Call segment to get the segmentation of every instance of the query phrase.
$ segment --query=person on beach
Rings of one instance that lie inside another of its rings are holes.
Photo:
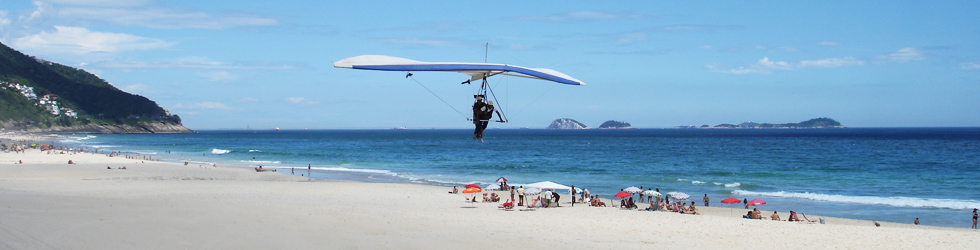
[[[574,206],[576,200],[576,196],[575,198],[576,193],[574,185],[572,186],[571,187],[571,196],[570,196],[572,201],[571,202],[571,206]]]
[[[747,198],[743,199],[743,204],[745,204],[745,209],[748,209],[749,207]]]
[[[554,202],[556,207],[560,207],[560,202],[559,204],[560,198],[560,196],[558,192],[552,192],[554,198]]]
[[[644,203],[644,196],[642,194],[643,187],[641,185],[639,188],[641,191],[638,193],[637,193],[639,197],[638,198],[638,202],[642,203],[643,201]]]
[[[512,188],[510,190],[510,200],[512,201],[516,200],[515,199],[516,190]]]
[[[915,225],[919,225],[920,223],[919,222],[919,218],[916,218],[914,222]]]
[[[517,190],[518,195],[519,199],[518,206],[524,206],[525,201],[525,197],[524,190],[523,186],[520,186]]]
[[[974,208],[973,213],[973,220],[972,229],[977,229],[978,213],[978,209],[976,208]]]
[[[770,216],[771,220],[778,221],[782,220],[781,219],[779,215],[778,215],[776,211],[773,211],[773,214]]]
[[[543,205],[545,208],[550,207],[552,200],[552,192],[550,191],[546,191],[545,193],[544,191],[544,196]]]
[[[704,206],[707,207],[709,206],[709,198],[707,194],[705,194],[703,200],[704,202]],[[693,206],[693,203],[692,204]]]

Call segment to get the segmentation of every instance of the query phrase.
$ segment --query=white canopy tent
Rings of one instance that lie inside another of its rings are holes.
[[[572,188],[571,187],[556,183],[549,181],[545,181],[541,182],[533,183],[525,185],[527,187],[531,187],[538,188],[544,190],[544,189],[561,190],[566,190],[570,193]]]

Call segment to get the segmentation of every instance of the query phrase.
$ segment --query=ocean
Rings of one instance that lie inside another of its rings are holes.
[[[700,205],[702,196],[709,195],[713,206],[729,207],[718,202],[728,197],[766,200],[760,208],[788,214],[789,210],[827,216],[904,223],[911,223],[917,217],[925,226],[970,227],[973,208],[980,206],[980,128],[848,128],[844,129],[661,129],[593,130],[492,129],[486,131],[484,144],[471,139],[472,130],[386,130],[204,131],[194,134],[147,134],[63,135],[60,143],[102,152],[119,151],[179,162],[206,165],[262,166],[280,169],[279,173],[302,175],[317,179],[418,183],[450,187],[473,183],[485,186],[505,176],[511,185],[547,181],[588,189],[606,199],[625,187],[659,188],[662,193],[677,191],[689,194]]]

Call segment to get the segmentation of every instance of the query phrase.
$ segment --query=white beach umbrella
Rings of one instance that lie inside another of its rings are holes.
[[[497,190],[501,188],[502,187],[498,184],[490,184],[483,189],[486,190]]]
[[[530,196],[537,195],[541,193],[541,190],[538,188],[531,187],[524,190],[524,193],[526,196]]]
[[[629,187],[622,190],[629,193],[640,193],[644,190],[638,188],[634,186]]]
[[[680,192],[668,192],[667,195],[668,196],[673,198],[677,200],[685,200],[689,198],[690,197],[688,194]]]
[[[646,196],[661,197],[662,195],[662,194],[656,191],[652,190],[645,190],[647,191],[643,191],[641,194]]]

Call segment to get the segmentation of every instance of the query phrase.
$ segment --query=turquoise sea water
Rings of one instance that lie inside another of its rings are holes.
[[[62,142],[100,150],[139,153],[157,158],[206,164],[276,167],[286,175],[295,167],[295,175],[309,175],[317,179],[348,179],[364,181],[407,182],[446,186],[477,183],[484,187],[503,175],[512,185],[548,181],[585,188],[608,199],[622,188],[633,186],[688,193],[698,202],[705,193],[711,198],[713,207],[726,197],[761,199],[768,201],[761,209],[785,212],[792,210],[829,216],[906,223],[911,223],[917,216],[924,225],[970,227],[973,208],[980,207],[980,128],[849,128],[845,129],[773,130],[638,129],[634,130],[487,130],[485,144],[471,140],[471,130],[336,130],[314,131],[200,131],[196,134],[118,135],[73,135],[65,137]],[[305,170],[309,163],[314,171]]]

